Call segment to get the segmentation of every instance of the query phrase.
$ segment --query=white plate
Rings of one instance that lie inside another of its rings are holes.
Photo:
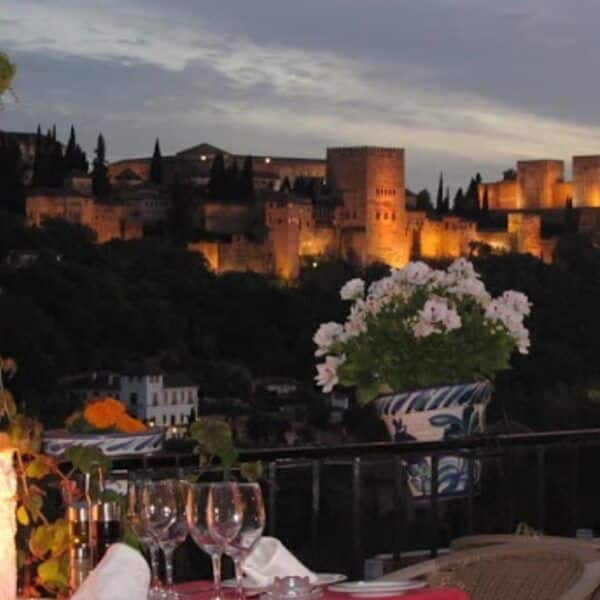
[[[311,584],[314,587],[321,587],[328,586],[345,581],[347,578],[344,574],[322,573],[316,573],[317,580]],[[244,580],[244,590],[249,593],[261,593],[267,589],[265,586],[260,586],[252,584]],[[235,579],[230,579],[223,581],[222,586],[228,588],[232,588],[236,587],[236,583]]]
[[[332,591],[346,593],[353,596],[360,597],[380,597],[397,595],[409,590],[418,589],[426,587],[427,583],[423,581],[413,580],[389,581],[382,581],[374,580],[372,581],[364,581],[348,582],[334,585],[329,588]]]

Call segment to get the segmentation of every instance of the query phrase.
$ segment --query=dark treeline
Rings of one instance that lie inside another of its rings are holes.
[[[315,358],[312,335],[322,321],[343,319],[347,308],[339,298],[339,287],[356,274],[371,279],[381,276],[385,267],[374,265],[365,274],[347,263],[321,261],[319,268],[305,268],[296,287],[250,273],[217,276],[208,271],[201,256],[165,241],[142,240],[95,245],[89,230],[60,221],[50,221],[41,229],[24,229],[20,218],[3,212],[0,218],[0,325],[1,354],[14,356],[22,366],[13,385],[20,400],[25,400],[30,410],[55,417],[63,410],[55,395],[58,380],[68,374],[104,368],[118,369],[149,360],[162,368],[189,371],[203,382],[203,391],[214,393],[231,388],[230,372],[244,372],[245,376],[290,375],[310,383],[314,373]],[[556,264],[549,266],[527,255],[487,256],[477,264],[493,294],[509,288],[525,291],[535,304],[529,323],[533,340],[531,355],[514,357],[514,369],[499,378],[492,414],[498,417],[504,404],[510,418],[535,428],[600,425],[589,389],[600,388],[600,250],[578,235],[564,236],[557,250]],[[37,259],[19,266],[19,252],[34,253]]]

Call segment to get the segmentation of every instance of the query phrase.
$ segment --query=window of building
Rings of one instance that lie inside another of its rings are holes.
[[[177,404],[177,400],[176,393],[174,390],[171,395],[171,403],[172,405],[176,405]]]
[[[378,211],[376,214],[376,220],[380,220],[380,214]]]
[[[138,399],[138,394],[134,392],[132,392],[131,394],[130,392],[129,403],[130,405],[135,407],[136,405],[137,407]]]
[[[152,405],[156,407],[159,404],[158,393],[154,392],[152,396],[153,400],[152,401]]]
[[[167,417],[164,413],[162,416],[162,424],[165,425],[167,424]]]
[[[166,391],[163,391],[163,404],[167,404],[168,402],[168,395]]]
[[[188,393],[188,404],[193,404],[193,390],[189,390]]]
[[[172,426],[176,424],[176,415],[172,414],[171,413],[170,422]]]

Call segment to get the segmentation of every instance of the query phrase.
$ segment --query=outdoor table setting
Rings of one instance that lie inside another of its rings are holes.
[[[174,479],[152,480],[140,479],[129,482],[127,494],[127,515],[130,526],[149,555],[149,566],[138,551],[122,543],[112,544],[94,569],[81,578],[72,600],[218,600],[255,597],[261,600],[353,600],[402,597],[417,600],[468,600],[468,595],[459,589],[432,589],[422,580],[385,581],[381,580],[349,582],[344,574],[315,573],[302,564],[277,538],[262,536],[265,524],[265,509],[260,484],[228,481],[213,483],[191,483]],[[173,553],[189,534],[199,548],[211,557],[214,581],[195,581],[173,585]],[[224,554],[233,560],[235,579],[221,581],[221,561]],[[166,580],[164,586],[158,577],[158,550],[164,554]]]

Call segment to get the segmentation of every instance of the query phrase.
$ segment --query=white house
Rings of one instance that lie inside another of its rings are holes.
[[[121,374],[120,379],[120,399],[127,405],[130,412],[134,414],[140,419],[160,427],[186,425],[191,414],[197,414],[199,386],[185,375],[170,375],[157,371],[153,373],[144,372]]]
[[[120,373],[106,372],[94,373],[90,376],[79,377],[67,383],[68,392],[83,403],[94,397],[107,395],[112,396],[124,403],[131,414],[153,426],[162,427],[175,427],[187,424],[191,414],[197,415],[199,386],[186,375],[176,374],[166,374],[161,371],[142,370]]]

